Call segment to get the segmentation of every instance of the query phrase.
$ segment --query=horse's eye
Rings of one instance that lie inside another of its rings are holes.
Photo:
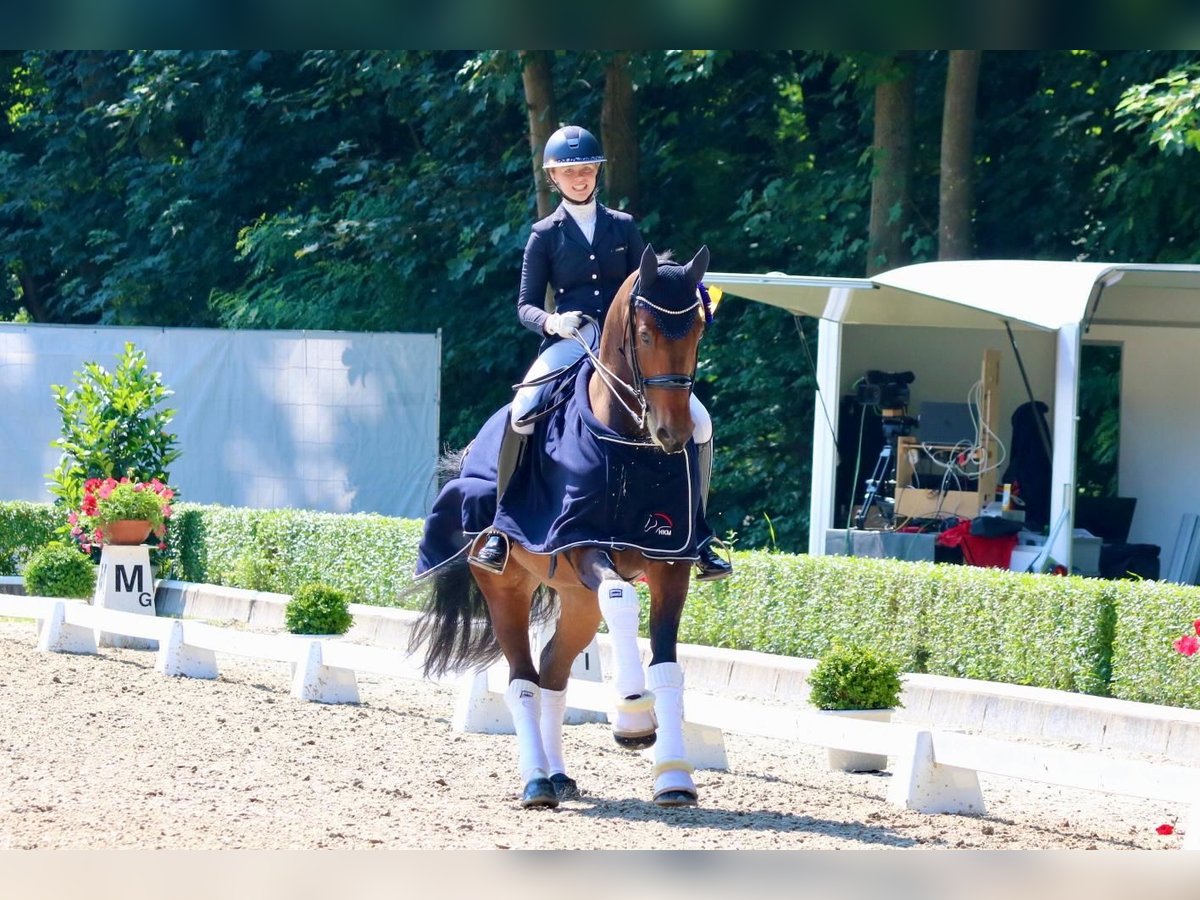
[[[648,329],[643,328],[639,330],[639,340],[643,346],[650,346],[652,342],[652,337]]]

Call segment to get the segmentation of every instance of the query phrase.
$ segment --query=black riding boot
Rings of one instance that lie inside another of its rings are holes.
[[[699,558],[696,563],[697,571],[696,581],[715,581],[728,577],[733,571],[731,563],[720,557],[717,553],[714,544],[720,542],[711,534],[698,547]],[[698,446],[698,463],[700,478],[701,500],[701,517],[705,516],[706,512],[712,466],[713,447],[711,439],[707,442]]]
[[[526,443],[527,436],[513,430],[510,419],[509,425],[505,430],[498,456],[497,471],[497,503],[502,496],[517,466]],[[508,553],[508,537],[501,532],[491,531],[477,553],[468,556],[468,562],[497,574],[503,573],[507,561]]]

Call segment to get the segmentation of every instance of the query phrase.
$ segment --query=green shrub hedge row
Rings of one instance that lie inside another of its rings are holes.
[[[1200,658],[1182,658],[1170,644],[1200,616],[1200,588],[1147,581],[1122,581],[1025,575],[1000,570],[842,557],[811,557],[757,551],[735,553],[735,577],[716,583],[694,585],[681,622],[681,642],[812,658],[818,657],[836,640],[875,647],[902,660],[907,671],[1045,687],[1154,703],[1200,708]],[[356,603],[415,608],[420,599],[398,600],[399,591],[411,583],[422,526],[420,521],[361,514],[341,515],[292,510],[261,510],[180,504],[169,525],[169,542],[179,552],[174,571],[181,580],[291,593],[304,583],[320,581],[347,591]],[[51,538],[59,520],[49,504],[0,503],[0,569],[11,573],[38,546]]]

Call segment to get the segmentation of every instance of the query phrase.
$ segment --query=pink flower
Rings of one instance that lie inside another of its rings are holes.
[[[1173,825],[1166,823],[1160,825],[1155,829],[1158,835],[1171,835],[1174,831]]]
[[[1182,655],[1189,657],[1200,651],[1200,639],[1195,635],[1185,635],[1178,638],[1174,641],[1172,646]]]
[[[1193,627],[1198,636],[1200,634],[1200,619],[1196,619],[1193,624]]]

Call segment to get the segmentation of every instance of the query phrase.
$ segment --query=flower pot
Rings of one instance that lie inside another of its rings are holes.
[[[105,543],[116,545],[138,545],[144,542],[151,532],[151,522],[147,520],[119,520],[111,523],[103,529]]]
[[[847,772],[858,772],[881,771],[887,769],[887,757],[883,755],[828,748],[827,753],[828,762],[831,769]],[[855,718],[873,721],[890,722],[893,709],[869,709],[867,710],[820,710],[821,715]]]

